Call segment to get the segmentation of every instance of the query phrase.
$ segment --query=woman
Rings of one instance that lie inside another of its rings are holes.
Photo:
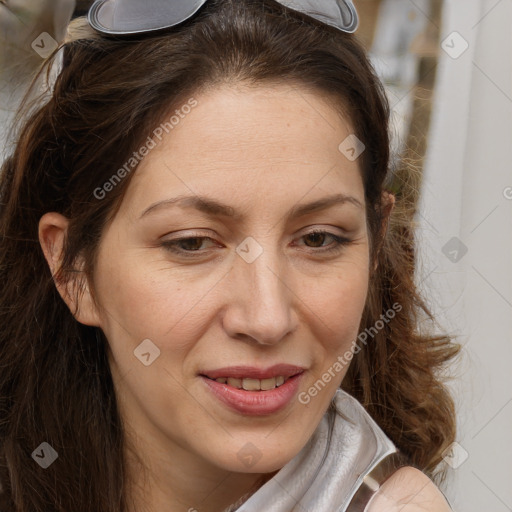
[[[33,114],[21,134],[15,153],[5,164],[1,186],[1,332],[0,354],[4,367],[0,378],[3,511],[240,511],[451,510],[433,481],[444,451],[454,439],[453,403],[435,372],[458,351],[449,339],[418,332],[426,311],[414,288],[410,244],[402,239],[409,218],[398,209],[389,223],[395,197],[386,191],[389,158],[388,107],[382,87],[354,35],[355,13],[343,2],[343,16],[329,25],[307,1],[290,9],[272,0],[213,0],[194,6],[189,2],[145,3],[145,16],[135,16],[140,2],[102,0],[92,7],[89,28],[84,21],[64,47],[64,63],[50,101]]]

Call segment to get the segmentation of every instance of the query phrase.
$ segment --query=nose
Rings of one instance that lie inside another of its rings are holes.
[[[230,337],[264,345],[273,345],[279,342],[296,329],[298,321],[294,305],[297,299],[285,268],[285,264],[279,261],[278,255],[266,248],[259,257],[250,264],[236,254],[234,264],[225,283],[229,290],[228,298],[223,317],[223,325],[226,332]]]

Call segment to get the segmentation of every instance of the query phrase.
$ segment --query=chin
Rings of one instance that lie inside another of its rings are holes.
[[[298,454],[307,441],[305,437],[304,443],[289,445],[282,449],[287,440],[281,438],[277,443],[270,443],[263,438],[260,443],[256,440],[250,441],[239,441],[233,442],[233,446],[241,446],[238,450],[227,452],[223,451],[219,456],[217,464],[227,471],[239,473],[271,473],[280,470]]]

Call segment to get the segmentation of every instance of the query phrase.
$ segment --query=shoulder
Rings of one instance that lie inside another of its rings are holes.
[[[398,470],[387,480],[382,485],[371,501],[368,508],[368,512],[394,512],[399,510],[405,512],[451,512],[452,510],[446,500],[442,493],[429,477],[419,470],[413,467],[403,467]]]

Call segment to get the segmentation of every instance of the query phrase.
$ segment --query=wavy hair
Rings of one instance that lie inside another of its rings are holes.
[[[56,290],[54,279],[74,280],[77,257],[85,259],[85,276],[93,276],[95,256],[105,224],[115,215],[133,172],[100,201],[93,192],[107,182],[168,114],[190,96],[210,87],[232,83],[290,83],[316,91],[351,121],[355,133],[367,146],[359,161],[364,184],[372,257],[379,264],[372,274],[360,331],[371,328],[396,303],[402,307],[357,353],[341,386],[357,398],[412,464],[432,476],[444,450],[455,438],[455,414],[452,400],[439,378],[439,371],[459,350],[449,337],[420,334],[418,324],[430,315],[414,284],[414,246],[411,234],[411,214],[397,206],[384,237],[381,227],[385,212],[380,198],[390,182],[389,106],[383,88],[358,38],[288,10],[272,0],[210,0],[197,16],[169,33],[123,39],[100,36],[88,28],[84,19],[77,18],[71,37],[62,45],[63,63],[50,97],[26,115],[13,155],[4,163],[0,179],[0,372],[0,510],[12,512],[116,512],[125,511],[125,441],[107,356],[108,344],[100,330],[78,323]],[[38,240],[38,220],[51,210],[70,218],[61,272],[52,277]],[[34,463],[30,454],[45,440],[61,455],[47,472]],[[57,53],[44,64],[48,70]]]

